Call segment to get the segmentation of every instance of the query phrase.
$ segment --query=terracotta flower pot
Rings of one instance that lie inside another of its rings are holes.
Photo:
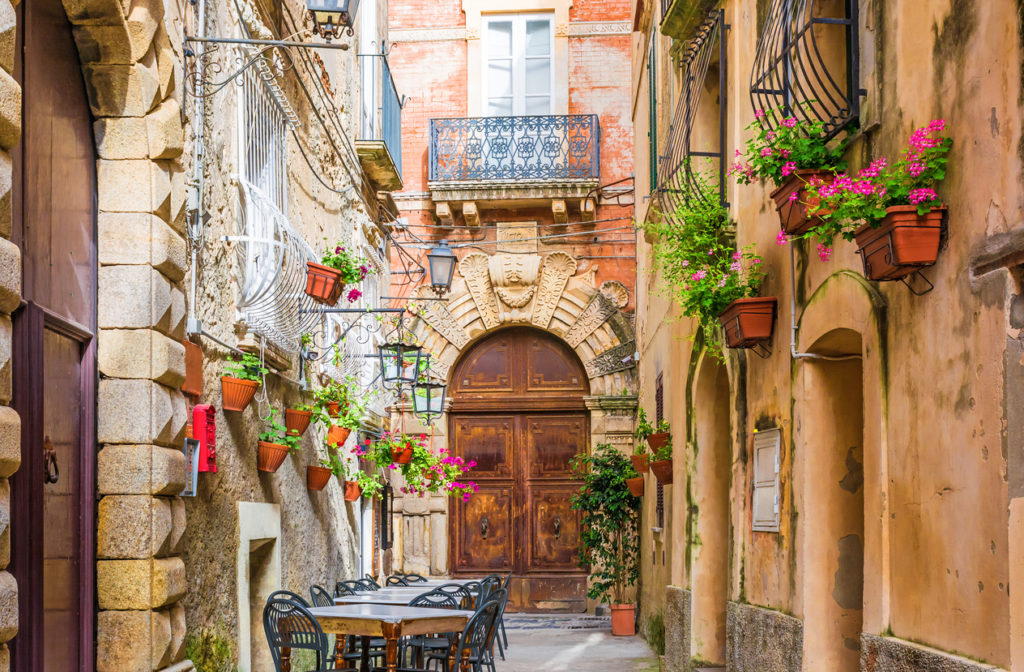
[[[660,461],[652,461],[649,466],[657,481],[663,485],[669,485],[673,483],[673,478],[672,459]]]
[[[804,233],[810,228],[820,223],[820,218],[816,216],[808,216],[808,209],[815,207],[820,203],[820,199],[816,198],[811,199],[806,196],[805,189],[806,184],[813,178],[820,178],[824,183],[829,184],[833,181],[834,177],[832,173],[810,169],[801,169],[792,173],[783,184],[771,193],[771,197],[775,202],[779,216],[781,228],[785,233],[793,235],[800,235]],[[795,199],[790,195],[797,194]]]
[[[345,481],[344,486],[344,500],[350,502],[357,501],[361,495],[361,488],[357,482],[353,481]]]
[[[633,636],[636,634],[635,623],[635,605],[631,604],[613,604],[611,607],[611,624],[613,636]]]
[[[327,433],[327,443],[332,446],[340,447],[344,444],[351,432],[350,428],[339,426],[331,426]]]
[[[328,402],[326,405],[327,412],[330,417],[338,417],[341,413],[341,406],[339,402]]]
[[[407,464],[411,461],[413,454],[413,450],[410,448],[392,448],[392,458],[394,463],[402,465]]]
[[[256,381],[225,376],[221,378],[222,388],[222,406],[225,411],[244,411],[253,398],[259,386],[259,382]]]
[[[308,465],[306,474],[307,478],[307,488],[312,491],[322,491],[326,486],[330,480],[332,473],[331,469],[319,466]]]
[[[285,425],[288,431],[295,435],[303,435],[310,423],[312,412],[293,409],[286,409],[285,414]]]
[[[632,455],[630,458],[635,469],[642,474],[648,472],[648,466],[649,456],[645,453],[640,455]]]
[[[724,328],[727,346],[731,348],[749,348],[763,341],[771,339],[775,320],[777,301],[775,297],[752,297],[738,299],[732,302],[720,316],[719,320]]]
[[[306,294],[318,302],[332,306],[336,304],[342,293],[345,285],[341,281],[341,272],[333,268],[312,262],[307,262],[307,275]]]
[[[286,445],[260,441],[258,445],[257,464],[258,471],[269,472],[276,472],[283,463],[289,453],[289,449]]]
[[[658,432],[647,436],[646,440],[652,452],[655,452],[667,445],[670,439],[670,433],[664,432]]]
[[[645,492],[645,478],[641,476],[636,478],[626,479],[626,483],[631,494],[635,497],[643,497]]]
[[[872,280],[895,280],[911,274],[923,267],[933,265],[937,258],[941,239],[942,223],[946,208],[942,207],[933,209],[925,215],[918,215],[916,206],[890,206],[885,217],[877,229],[867,225],[855,232],[856,240],[863,263],[865,276]]]

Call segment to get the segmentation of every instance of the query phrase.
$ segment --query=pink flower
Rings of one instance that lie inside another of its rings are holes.
[[[742,265],[740,261],[734,261],[730,266],[730,270],[735,271],[737,272],[742,270]]]
[[[342,250],[343,249],[339,246],[335,248],[335,254],[340,254]]]
[[[725,286],[727,280],[725,276],[723,276],[718,283],[717,287],[721,288]]]
[[[789,118],[785,118],[782,122],[785,127],[790,128],[794,128],[797,124],[797,120],[791,117]]]
[[[793,173],[796,169],[796,165],[794,161],[790,161],[783,164],[781,168],[782,176],[788,176]]]
[[[765,113],[763,109],[757,109],[759,110],[755,110],[754,115],[755,113],[755,118],[760,119],[764,117]]]
[[[827,247],[821,243],[817,244],[817,249],[820,260],[824,262],[829,260],[833,252],[832,248]]]
[[[780,149],[780,154],[782,158],[787,159],[790,157],[791,151],[788,149]]]
[[[688,260],[684,260],[681,262],[681,266],[684,267],[684,268],[688,266],[689,264]]]
[[[758,258],[754,258],[752,261],[752,264],[757,265],[758,265],[762,263],[762,260]]]
[[[707,254],[709,255],[707,256],[713,256],[714,252],[713,249],[709,249]]]
[[[795,191],[789,194],[788,200],[792,203],[792,202],[796,202],[798,199],[798,193],[799,192]]]
[[[732,259],[738,261],[743,258],[742,257],[742,253],[739,251],[733,252]]]
[[[704,279],[708,273],[704,270],[699,270],[701,271],[696,272],[691,276],[691,280],[698,281]]]
[[[883,169],[887,167],[887,160],[883,157],[872,162],[868,167],[861,170],[858,174],[859,177],[868,178],[873,178],[878,177]]]
[[[780,231],[776,237],[776,241],[777,245],[783,245],[787,244],[788,240],[787,235],[784,231]]]
[[[916,205],[928,201],[934,201],[938,200],[938,196],[934,190],[930,188],[918,188],[910,191],[908,197],[909,202]]]
[[[351,289],[347,296],[347,300],[351,303],[356,301],[362,296],[362,292],[357,289]]]
[[[771,148],[766,146],[761,149],[760,153],[761,157],[765,158],[773,155],[773,151]]]

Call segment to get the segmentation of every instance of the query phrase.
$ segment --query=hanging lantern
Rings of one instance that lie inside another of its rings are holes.
[[[432,289],[438,297],[442,297],[450,291],[457,259],[449,245],[447,240],[441,240],[437,246],[431,250],[427,256]]]
[[[396,343],[386,343],[378,346],[378,351],[383,381],[394,384],[415,383],[418,378],[421,366],[422,346],[414,345],[398,342]]]
[[[414,385],[412,391],[413,410],[416,415],[421,416],[428,425],[432,423],[433,417],[439,417],[443,414],[447,386],[443,383],[428,381],[419,382]]]
[[[313,20],[315,33],[321,35],[328,43],[333,38],[337,38],[341,36],[343,30],[347,30],[348,35],[352,36],[355,15],[359,4],[359,0],[307,0],[307,8]]]

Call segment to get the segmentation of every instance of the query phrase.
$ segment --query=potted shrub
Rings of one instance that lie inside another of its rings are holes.
[[[352,400],[339,409],[338,413],[332,416],[328,410],[322,409],[317,413],[317,422],[327,428],[327,443],[330,449],[337,449],[344,445],[352,431],[356,431],[362,426],[368,401],[354,394]]]
[[[812,211],[818,214],[821,223],[809,231],[819,239],[818,251],[823,260],[830,256],[832,239],[837,236],[856,241],[866,277],[872,280],[897,280],[935,263],[939,252],[945,208],[934,189],[935,184],[944,179],[948,153],[953,141],[944,135],[946,122],[940,118],[913,132],[906,149],[892,166],[883,156],[853,176],[840,174],[830,183],[812,182],[808,188],[808,196],[818,200],[818,206]]]
[[[253,398],[268,370],[259,359],[250,353],[243,353],[241,359],[236,362],[231,362],[225,367],[221,378],[222,390],[222,408],[227,411],[244,411]]]
[[[417,475],[417,460],[415,455],[406,471],[411,472],[407,479],[408,485],[402,490],[408,494],[424,495],[428,493],[441,493],[462,498],[466,502],[480,489],[477,484],[464,478],[466,473],[477,465],[475,461],[465,461],[462,457],[451,454],[447,449],[440,449],[438,455],[432,455]]]
[[[645,477],[632,465],[625,474],[625,482],[631,494],[635,497],[640,498],[644,496],[645,492]],[[645,457],[644,455],[646,468],[646,454]]]
[[[652,449],[652,455],[649,467],[658,482],[663,485],[669,485],[673,484],[672,451],[671,438],[669,434],[663,445],[656,449]]]
[[[755,111],[755,119],[746,129],[754,134],[747,142],[745,152],[737,152],[738,161],[731,167],[730,174],[736,176],[739,184],[749,184],[756,179],[767,180],[776,187],[770,195],[776,205],[782,229],[786,234],[801,235],[818,221],[807,210],[817,204],[806,195],[805,188],[811,179],[828,182],[833,174],[846,169],[842,157],[845,147],[845,140],[830,147],[824,136],[824,123],[817,120],[809,121],[787,114],[781,109]]]
[[[637,472],[642,474],[648,472],[648,466],[649,458],[646,445],[638,441],[634,444],[633,453],[630,458],[633,466]]]
[[[293,408],[286,409],[285,414],[285,425],[288,431],[298,436],[303,435],[310,424],[313,411],[311,406],[304,404],[300,404]]]
[[[722,349],[725,344],[720,319],[740,299],[756,297],[765,276],[761,258],[753,253],[753,245],[738,250],[727,230],[728,212],[720,203],[717,189],[708,173],[694,173],[686,188],[690,192],[672,217],[656,218],[644,226],[658,235],[654,250],[656,263],[665,281],[666,290],[679,304],[683,314],[696,319],[707,351],[719,359],[723,359]],[[732,338],[727,344],[731,347],[748,347],[770,336],[747,337],[741,343]]]
[[[259,435],[259,439],[257,459],[257,467],[259,471],[270,472],[276,472],[283,463],[289,452],[298,448],[300,437],[289,432],[287,428],[276,419],[272,411],[263,420],[269,427]]]
[[[347,285],[353,285],[360,282],[373,272],[373,267],[368,260],[355,254],[339,243],[332,249],[328,249],[322,257],[321,263],[307,262],[307,276],[306,293],[316,301],[332,306],[336,304]],[[350,303],[360,299],[361,292],[357,289],[351,289],[346,297]]]
[[[332,475],[337,477],[343,485],[347,476],[347,468],[344,460],[328,446],[324,452],[324,456],[320,458],[318,466],[307,466],[307,487],[311,490],[319,491],[325,488]]]
[[[314,391],[314,412],[322,411],[331,417],[339,417],[349,404],[350,394],[350,388],[355,382],[348,377],[344,382],[333,380]]]
[[[590,570],[590,579],[587,593],[589,598],[609,604],[612,612],[612,634],[618,636],[631,636],[635,634],[635,605],[628,601],[628,591],[639,579],[639,521],[640,501],[630,493],[625,479],[631,472],[628,458],[612,446],[602,443],[590,454],[580,454],[573,459],[573,467],[578,479],[582,481],[581,489],[571,498],[571,507],[580,513],[580,566]]]

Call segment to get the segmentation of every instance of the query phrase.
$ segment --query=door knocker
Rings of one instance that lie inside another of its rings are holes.
[[[45,436],[43,445],[44,459],[44,482],[48,484],[54,484],[58,482],[59,478],[59,470],[57,462],[57,454],[51,443],[49,436]]]
[[[487,539],[488,535],[489,526],[487,517],[485,515],[481,520],[481,536],[483,539]]]
[[[561,530],[562,522],[560,517],[556,516],[553,521],[554,529],[554,539],[560,539]]]

